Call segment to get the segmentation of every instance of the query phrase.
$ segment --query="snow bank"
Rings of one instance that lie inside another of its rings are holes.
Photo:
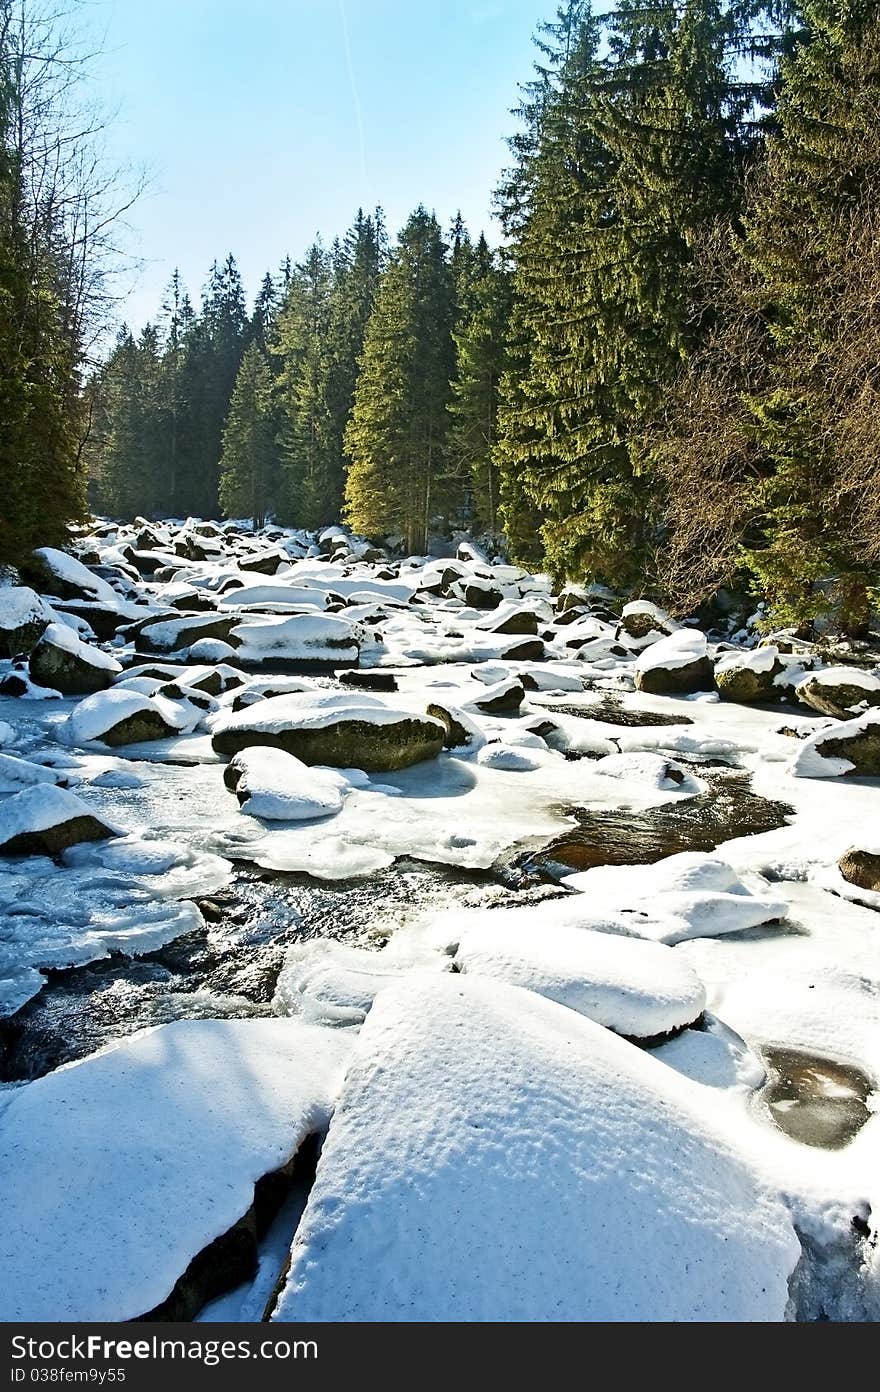
[[[598,1025],[541,997],[495,982],[445,977],[383,991],[364,1024],[297,1237],[275,1318],[297,1321],[777,1321],[787,1316],[787,1280],[801,1252],[787,1214],[763,1189],[736,1154],[733,1138],[706,1118],[705,1091]]]
[[[0,1318],[5,1321],[125,1321],[144,1314],[164,1300],[195,1255],[237,1222],[251,1208],[255,1181],[288,1162],[308,1134],[325,1129],[350,1045],[346,1035],[290,1020],[176,1022],[150,1031],[19,1089],[0,1117],[0,1187],[16,1219],[0,1231],[0,1265],[15,1278],[2,1284]]]

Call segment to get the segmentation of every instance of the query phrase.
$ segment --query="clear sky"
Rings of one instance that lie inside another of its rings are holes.
[[[534,27],[556,8],[553,0],[209,0],[95,0],[91,12],[105,39],[97,74],[103,98],[119,110],[108,136],[112,157],[147,169],[151,185],[130,215],[129,247],[143,262],[120,313],[136,329],[155,314],[170,273],[177,264],[195,301],[212,260],[234,252],[251,297],[266,269],[276,267],[287,252],[296,261],[319,230],[328,242],[347,228],[358,206],[383,205],[392,234],[420,201],[435,211],[445,227],[459,207],[472,230],[498,236],[490,214],[492,189],[508,155],[503,140],[516,126],[508,111],[517,101],[517,84],[531,76]]]

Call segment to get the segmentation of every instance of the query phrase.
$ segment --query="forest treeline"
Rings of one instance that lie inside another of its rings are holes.
[[[566,579],[593,580],[654,595],[683,614],[730,586],[765,596],[772,621],[805,626],[829,615],[854,637],[864,634],[880,580],[880,9],[875,0],[619,0],[612,14],[596,16],[584,0],[568,0],[538,32],[537,68],[522,92],[510,161],[495,196],[505,239],[495,250],[456,219],[447,228],[420,205],[393,239],[380,212],[359,212],[346,236],[269,275],[249,307],[233,257],[213,266],[196,307],[175,275],[155,322],[135,337],[125,329],[78,399],[88,426],[77,447],[89,470],[92,505],[113,515],[227,515],[313,527],[341,519],[366,536],[400,536],[409,551],[425,550],[430,532],[459,525],[505,539],[512,557]],[[27,444],[35,463],[50,457],[35,438]],[[57,286],[39,304],[59,304]]]

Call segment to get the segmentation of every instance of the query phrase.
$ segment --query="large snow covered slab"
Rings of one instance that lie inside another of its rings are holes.
[[[705,989],[695,972],[672,948],[654,942],[560,924],[545,928],[540,907],[535,907],[532,924],[513,925],[488,913],[476,914],[478,922],[469,927],[467,912],[462,910],[462,930],[454,964],[459,971],[487,976],[529,989],[576,1010],[619,1034],[643,1039],[671,1032],[696,1022],[706,1003]]]
[[[284,749],[306,763],[376,771],[397,770],[438,756],[447,733],[442,723],[432,717],[392,707],[369,695],[315,692],[278,696],[261,701],[240,711],[220,716],[213,724],[213,746],[218,753],[234,754],[254,744]]]
[[[337,666],[357,664],[359,654],[359,644],[354,630],[346,620],[331,615],[299,614],[287,617],[244,622],[231,630],[230,639],[238,648],[237,659],[245,664],[256,665],[277,661],[303,663],[319,663]]]
[[[292,1253],[291,1269],[275,1317],[295,1321],[778,1321],[786,1318],[789,1277],[801,1253],[787,1211],[765,1192],[735,1151],[734,1138],[707,1117],[706,1091],[603,1028],[549,1000],[501,983],[443,976],[382,991],[364,1025]]]
[[[695,937],[712,937],[753,928],[786,917],[789,908],[784,897],[770,894],[768,884],[756,875],[741,875],[722,859],[699,852],[683,852],[653,864],[629,866],[600,866],[565,877],[562,883],[585,894],[592,913],[622,916],[633,934],[673,944]]]
[[[0,1232],[0,1318],[4,1321],[120,1321],[134,1318],[161,1304],[197,1253],[235,1224],[251,1208],[255,1181],[288,1162],[306,1136],[326,1127],[350,1045],[347,1035],[292,1020],[175,1021],[21,1088],[0,1116],[0,1183],[8,1219]]]

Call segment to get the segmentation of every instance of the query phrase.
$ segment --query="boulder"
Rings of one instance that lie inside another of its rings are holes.
[[[450,588],[450,593],[471,608],[489,610],[497,608],[502,602],[504,597],[501,590],[494,581],[470,575],[455,581]]]
[[[148,652],[171,652],[186,648],[203,639],[220,639],[228,642],[231,631],[239,621],[238,616],[208,617],[201,614],[170,620],[160,619],[142,626],[137,636],[137,646]]]
[[[106,839],[120,834],[118,829],[100,820],[84,802],[73,794],[52,784],[40,783],[8,798],[0,804],[0,856],[39,855],[55,856],[77,843]]]
[[[258,818],[280,822],[309,820],[334,815],[340,811],[350,784],[342,775],[328,769],[311,769],[296,757],[277,749],[257,745],[237,753],[224,771],[224,783],[236,796],[243,812]]]
[[[176,702],[160,696],[152,696],[118,686],[109,690],[95,693],[81,701],[71,713],[64,727],[65,735],[71,743],[82,744],[95,741],[114,747],[173,737],[192,729],[203,714],[186,702]]]
[[[105,689],[111,685],[114,679],[123,669],[116,659],[80,640],[72,630],[63,624],[53,623],[45,631],[30,655],[29,664],[30,677],[36,684],[57,690],[64,695],[81,695]]]
[[[113,587],[68,553],[52,548],[37,548],[22,569],[22,573],[40,593],[46,593],[61,598],[112,601],[118,597]]]
[[[492,715],[517,715],[525,697],[525,691],[521,681],[517,678],[507,678],[488,687],[482,695],[467,703],[466,709]]]
[[[785,671],[785,664],[781,661],[778,649],[774,646],[765,646],[757,649],[725,652],[716,660],[714,672],[715,685],[721,699],[738,703],[769,702],[780,699],[785,693],[774,681]]]
[[[213,726],[213,747],[218,753],[233,755],[250,746],[264,745],[285,750],[309,766],[318,764],[341,768],[358,768],[367,772],[396,770],[438,756],[447,734],[444,725],[434,718],[394,708],[367,694],[314,692],[274,697],[221,717]]]
[[[880,776],[880,710],[872,709],[856,719],[820,730],[803,742],[793,762],[792,771],[796,776],[827,777],[846,775],[873,777]]]
[[[849,720],[863,712],[867,708],[880,706],[880,679],[861,669],[853,667],[833,667],[810,673],[796,685],[796,694],[799,701],[822,714],[843,720]]]
[[[477,630],[501,634],[538,636],[538,617],[534,610],[513,602],[504,602],[486,618],[477,621],[476,626]]]
[[[619,630],[628,637],[638,641],[654,634],[658,638],[669,635],[679,627],[664,610],[646,600],[636,600],[625,605],[621,612]]]
[[[23,586],[11,586],[0,589],[0,658],[13,658],[20,654],[29,654],[45,630],[55,617],[50,607],[30,588]]]
[[[849,849],[840,857],[838,864],[841,874],[845,880],[859,888],[880,894],[880,850],[871,851],[854,847]]]
[[[714,684],[714,671],[712,662],[708,655],[707,637],[697,630],[680,629],[668,637],[661,639],[639,654],[634,666],[635,689],[654,695],[679,695],[711,690]]]
[[[465,747],[476,749],[485,744],[485,736],[471,716],[465,711],[453,706],[433,702],[427,706],[427,714],[442,723],[445,729],[444,748],[451,749]]]

